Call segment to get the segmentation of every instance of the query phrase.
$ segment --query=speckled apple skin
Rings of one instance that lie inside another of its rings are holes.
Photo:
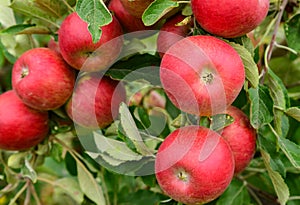
[[[193,13],[197,21],[203,29],[215,35],[221,36],[227,38],[232,38],[242,36],[256,28],[265,18],[268,12],[270,2],[267,0],[201,0],[191,0],[191,5]]]
[[[49,130],[48,117],[48,112],[44,111],[39,111],[31,108],[25,105],[16,94],[13,90],[4,92],[0,96],[0,149],[7,150],[25,150],[30,148],[36,145],[46,138]]]
[[[194,205],[210,202],[218,197],[226,190],[232,179],[234,171],[234,161],[232,152],[227,142],[217,133],[207,128],[193,125],[180,128],[176,130],[166,137],[160,146],[157,153],[155,164],[156,177],[159,185],[165,194],[177,201],[185,204]],[[179,173],[182,173],[186,180],[181,180]]]
[[[243,63],[238,53],[227,43],[213,36],[196,35],[187,37],[177,42],[169,48],[163,57],[160,67],[160,77],[163,87],[173,104],[183,111],[192,114],[200,116],[209,116],[221,113],[235,100],[242,88],[245,80],[245,71]]]
[[[225,113],[229,115],[234,119],[233,123],[225,127],[220,133],[223,138],[228,142],[233,152],[235,161],[235,175],[241,172],[248,166],[254,155],[256,150],[256,140],[257,134],[255,129],[251,126],[250,121],[247,115],[243,111],[236,107],[231,106],[227,108]]]

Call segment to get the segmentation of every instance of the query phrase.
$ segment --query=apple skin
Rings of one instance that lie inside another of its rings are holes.
[[[169,196],[175,200],[185,204],[193,205],[205,203],[209,202],[215,199],[223,193],[230,183],[233,177],[234,171],[234,160],[232,152],[227,142],[217,133],[207,128],[195,125],[191,125],[177,129],[167,136],[160,146],[158,150],[155,162],[155,171],[157,180],[159,185],[165,194]]]
[[[72,94],[75,82],[75,70],[70,67],[57,52],[47,48],[35,48],[27,51],[20,56],[13,66],[12,75],[12,85],[17,94],[25,104],[33,108],[41,110],[53,110],[62,106]]]
[[[143,14],[146,9],[154,0],[120,0],[124,7],[126,11],[132,15],[138,18],[141,18]]]
[[[77,124],[86,128],[95,129],[104,128],[111,124],[118,113],[120,103],[126,101],[126,93],[124,85],[120,81],[114,80],[107,76],[102,76],[97,73],[90,73],[85,75],[78,80],[75,87],[72,98],[68,102],[66,106],[66,110],[69,117]]]
[[[220,133],[221,135],[229,144],[233,153],[235,161],[235,174],[242,172],[248,165],[252,159],[255,153],[256,149],[256,135],[257,137],[256,131],[251,125],[248,116],[242,111],[236,107],[230,105],[227,109],[225,113],[233,117],[234,121],[233,123],[225,127]]]
[[[88,72],[99,71],[107,69],[110,65],[114,63],[118,57],[122,49],[123,43],[123,36],[122,38],[123,31],[121,25],[114,15],[112,22],[105,26],[101,27],[102,32],[100,40],[96,43],[93,43],[91,35],[88,30],[88,24],[80,18],[76,12],[73,12],[64,19],[58,31],[58,40],[60,51],[62,55],[66,62],[74,68],[78,70],[82,70]]]
[[[157,41],[157,49],[159,53],[160,56],[162,57],[169,47],[171,47],[173,44],[187,36],[191,30],[193,23],[191,20],[186,23],[182,25],[176,25],[182,21],[187,17],[180,14],[176,14],[176,15],[168,19],[167,20],[160,30]]]
[[[173,103],[176,106],[181,110],[188,113],[200,116],[209,116],[221,113],[235,100],[242,88],[245,80],[245,72],[242,60],[239,55],[230,45],[215,37],[211,36],[189,36],[177,42],[167,50],[162,59],[160,70],[160,78],[164,89],[167,95]]]
[[[39,111],[31,108],[25,105],[19,98],[13,90],[10,90],[5,92],[0,95],[0,149],[9,150],[25,150],[30,148],[40,143],[47,135],[49,130],[48,119],[48,111]]]
[[[269,0],[230,0],[232,1],[224,0],[217,0],[213,1],[209,0],[191,0],[191,5],[193,13],[197,21],[203,29],[212,34],[220,36],[227,38],[232,38],[242,36],[256,28],[265,18],[268,12],[269,6]]]
[[[123,6],[120,0],[111,0],[108,6],[108,7],[114,14],[119,21],[123,28],[125,32],[131,32],[147,30],[155,28],[153,27],[149,27],[144,25],[141,18],[136,17],[130,14]]]
[[[47,47],[52,50],[56,52],[57,54],[61,55],[60,52],[59,46],[57,40],[56,42],[54,38],[50,38],[50,40],[48,42]]]

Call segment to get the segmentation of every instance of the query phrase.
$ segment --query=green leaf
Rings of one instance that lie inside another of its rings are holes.
[[[101,153],[106,153],[113,158],[123,161],[130,161],[139,160],[143,157],[142,156],[134,152],[126,146],[126,143],[116,140],[106,137],[102,134],[98,132],[94,132],[94,138],[96,145]]]
[[[11,2],[10,0],[1,0],[0,3],[0,28],[2,27],[6,28],[8,27],[16,24],[15,17],[13,11],[9,6]]]
[[[46,12],[45,7],[40,7],[35,0],[14,0],[10,6],[13,10],[26,16],[37,18],[54,25],[57,27],[59,26],[56,23],[57,16],[53,16],[53,12],[51,11],[47,11]]]
[[[68,11],[72,4],[72,0],[70,1],[68,0],[64,2],[60,0],[35,0],[35,2],[36,6],[40,8],[45,11],[45,12],[50,14],[54,17],[59,18],[65,15]],[[68,3],[69,4],[67,7],[66,3]],[[71,3],[71,5],[70,4]]]
[[[20,24],[12,26],[0,31],[0,34],[10,34],[14,35],[19,33],[26,29],[26,28],[33,27],[36,25],[34,24]]]
[[[186,4],[186,5],[182,10],[182,15],[187,16],[192,16],[193,14],[192,7],[191,9],[191,4]]]
[[[272,111],[273,104],[270,95],[268,88],[264,86],[260,85],[256,88],[250,88],[248,92],[249,93],[250,105],[250,122],[252,126],[256,129],[257,129],[262,126],[269,123],[273,120]]]
[[[156,56],[155,56],[148,54],[144,54],[140,55],[135,55],[129,58],[124,61],[119,61],[110,68],[106,73],[108,75],[115,79],[122,80],[120,79],[130,82],[138,80],[143,80],[147,81],[153,85],[160,85],[160,79],[156,76],[159,76],[159,69],[160,61],[161,59]]]
[[[178,7],[179,5],[180,4],[176,1],[170,0],[156,0],[152,2],[144,12],[142,18],[142,20],[146,26],[150,26],[154,24],[160,20],[164,15],[174,8]]]
[[[273,100],[274,104],[274,119],[275,129],[278,134],[283,137],[287,135],[289,125],[287,116],[285,115],[283,111],[285,111],[290,105],[290,101],[288,96],[288,92],[281,79],[270,69],[268,69],[268,73],[267,75],[268,79],[268,83],[270,90],[270,95]]]
[[[77,180],[77,178],[69,177],[65,177],[67,178],[62,178],[55,181],[54,185],[60,190],[64,193],[68,194],[71,197],[79,204],[81,204],[84,200],[84,195],[80,188],[79,183]]]
[[[246,78],[255,89],[258,86],[259,82],[259,75],[258,68],[250,52],[243,46],[239,44],[233,42],[229,42],[229,43],[239,54],[243,62],[245,68]]]
[[[297,120],[298,121],[300,121],[300,108],[296,107],[291,107],[289,108],[284,112],[287,114],[287,115]]]
[[[34,184],[37,180],[37,174],[33,167],[32,166],[29,162],[28,159],[25,159],[25,165],[21,170],[22,176],[25,177],[29,178]]]
[[[14,64],[17,59],[17,58],[10,53],[8,52],[7,48],[3,45],[2,40],[0,37],[0,49],[2,52],[5,58],[12,64]]]
[[[263,150],[261,150],[261,154],[265,165],[272,182],[275,190],[278,197],[278,201],[281,205],[285,205],[286,204],[288,200],[290,195],[288,186],[287,185],[284,181],[284,180],[280,174],[272,169],[270,165],[270,155],[266,152]]]
[[[187,117],[186,115],[181,113],[181,114],[178,115],[171,123],[172,126],[176,128],[179,128],[185,126],[187,123]],[[203,119],[202,117],[201,119]],[[205,119],[207,119],[206,117]]]
[[[103,191],[101,187],[91,173],[78,158],[73,158],[76,160],[77,166],[78,179],[80,187],[84,194],[90,199],[98,205],[105,205],[106,203],[104,196]]]
[[[29,154],[26,152],[19,152],[15,153],[9,156],[7,163],[7,165],[11,168],[18,169],[23,167],[25,162],[25,157]]]
[[[280,147],[286,156],[295,168],[300,169],[300,146],[289,140],[285,138],[280,137],[278,140]]]
[[[153,152],[146,146],[140,134],[132,116],[126,104],[125,103],[121,103],[119,111],[120,115],[120,122],[123,129],[124,133],[133,143],[135,147],[138,152],[145,156],[153,156]]]
[[[112,16],[111,14],[104,3],[103,0],[78,0],[76,6],[76,11],[81,18],[88,23],[88,29],[92,36],[93,42],[95,43],[99,41],[101,37],[101,33],[102,33],[101,27],[107,25],[112,22]]]
[[[234,122],[234,118],[231,116],[227,114],[219,114],[212,116],[210,119],[211,123],[210,125],[210,129],[215,130],[213,131],[218,131],[224,128]]]
[[[300,36],[300,14],[298,13],[288,20],[284,25],[286,38],[288,46],[298,52],[300,52],[300,41],[299,43]]]
[[[247,205],[251,204],[250,201],[250,196],[247,190],[247,184],[242,182],[242,181],[235,179],[233,179],[230,185],[217,201],[216,205],[222,205],[226,204],[235,205]]]
[[[283,109],[284,110],[291,105],[290,104],[290,103],[287,90],[282,81],[271,69],[268,69],[268,75],[267,73],[268,78],[268,82],[270,90],[270,93],[275,105]]]

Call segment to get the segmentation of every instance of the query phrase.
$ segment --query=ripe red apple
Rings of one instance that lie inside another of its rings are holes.
[[[14,64],[12,72],[12,85],[17,94],[25,104],[33,108],[41,110],[50,110],[57,109],[65,103],[71,95],[73,91],[75,80],[75,72],[63,59],[58,53],[48,48],[34,48],[23,53]]]
[[[244,35],[257,27],[265,18],[268,12],[269,6],[269,0],[230,0],[232,1],[224,0],[217,0],[213,1],[209,0],[191,0],[191,5],[193,13],[197,21],[203,29],[213,34],[221,36],[227,38],[231,38],[238,37]]]
[[[54,38],[50,38],[50,40],[48,42],[47,47],[52,50],[56,52],[60,55],[60,51],[59,46],[57,40],[56,42]]]
[[[0,95],[0,149],[9,150],[23,150],[28,149],[36,145],[42,141],[47,135],[49,130],[48,119],[48,112],[44,111],[39,111],[31,108],[25,105],[16,94],[12,89]]]
[[[100,40],[96,43],[93,43],[91,34],[89,32],[88,28],[88,24],[80,18],[76,12],[74,12],[67,16],[62,23],[58,32],[58,36],[59,46],[61,53],[66,62],[73,67],[78,70],[91,71],[97,71],[107,69],[110,65],[114,63],[120,53],[122,48],[123,42],[122,34],[123,34],[122,28],[117,19],[113,15],[113,19],[110,24],[101,27],[102,32]]]
[[[245,78],[245,73],[243,63],[239,55],[230,45],[215,37],[211,36],[189,36],[179,41],[169,48],[162,58],[160,73],[160,77],[163,87],[171,101],[180,109],[185,112],[201,116],[209,116],[223,112],[236,98],[242,88]]]
[[[114,14],[119,21],[123,28],[125,32],[130,32],[141,31],[146,30],[154,28],[152,27],[145,26],[141,18],[136,17],[130,14],[123,6],[120,0],[111,0],[108,7]]]
[[[198,126],[188,126],[177,129],[173,132],[163,141],[158,150],[155,162],[155,169],[157,181],[163,192],[175,200],[185,204],[193,205],[206,203],[215,199],[222,194],[231,182],[234,172],[234,161],[232,152],[227,142],[217,133],[207,128]]]
[[[186,17],[180,14],[178,14],[168,19],[167,20],[165,24],[164,24],[160,30],[157,41],[157,49],[161,57],[162,57],[169,47],[171,47],[173,44],[187,36],[191,30],[193,23],[191,19],[186,22],[182,22]]]
[[[76,123],[81,126],[94,129],[99,128],[104,128],[113,122],[114,118],[117,116],[120,103],[126,101],[126,93],[125,89],[123,85],[120,81],[114,80],[109,77],[105,76],[102,77],[99,73],[89,73],[79,79],[76,85],[74,90],[73,95],[69,102],[67,103],[66,110],[71,119]]]
[[[126,10],[132,15],[138,18],[141,18],[143,14],[146,9],[154,0],[120,0]]]
[[[233,117],[234,121],[233,123],[225,127],[220,133],[221,135],[229,144],[233,153],[235,161],[235,174],[242,172],[248,165],[252,159],[255,153],[256,149],[256,133],[255,129],[251,126],[250,122],[246,114],[242,111],[234,106],[229,106],[225,113]]]

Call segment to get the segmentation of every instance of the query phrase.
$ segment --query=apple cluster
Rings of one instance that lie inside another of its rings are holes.
[[[245,80],[245,71],[243,63],[238,53],[228,44],[219,38],[235,38],[245,35],[254,29],[263,21],[267,14],[269,6],[269,0],[257,1],[235,1],[219,0],[215,1],[203,0],[191,0],[191,6],[195,22],[209,34],[207,35],[188,35],[193,23],[185,24],[185,27],[175,25],[182,23],[184,17],[178,16],[174,17],[163,26],[158,37],[158,46],[162,59],[160,67],[160,78],[165,92],[174,105],[182,111],[200,117],[209,117],[224,114],[233,117],[233,123],[224,127],[219,131],[196,125],[190,125],[176,129],[163,141],[158,150],[155,165],[157,181],[164,193],[179,202],[190,205],[207,203],[219,197],[226,189],[234,176],[243,171],[248,165],[255,154],[256,146],[256,130],[252,128],[249,119],[243,111],[232,105],[242,88]],[[166,31],[170,32],[175,35],[167,35]]]
[[[0,149],[9,150],[25,150],[33,147],[45,139],[50,133],[50,112],[62,108],[73,122],[89,129],[104,128],[113,122],[114,118],[117,114],[118,107],[121,102],[126,100],[126,93],[124,85],[122,83],[96,71],[104,70],[112,64],[118,56],[123,46],[123,41],[122,37],[123,31],[121,26],[115,16],[110,24],[102,27],[102,37],[97,43],[93,43],[92,38],[88,30],[88,24],[81,19],[76,12],[68,15],[61,24],[58,33],[58,43],[53,40],[49,40],[48,47],[33,48],[25,52],[18,58],[13,66],[11,79],[12,85],[12,90],[7,91],[0,95]]]
[[[12,89],[0,95],[0,149],[11,150],[21,150],[28,149],[38,144],[49,135],[50,125],[49,112],[62,108],[74,123],[90,129],[102,129],[110,125],[117,116],[120,103],[126,101],[126,90],[122,82],[105,75],[105,71],[117,60],[122,50],[124,42],[122,35],[127,32],[159,29],[157,41],[157,53],[161,57],[160,72],[160,80],[167,97],[182,112],[199,117],[212,117],[218,115],[227,115],[234,119],[232,123],[217,130],[197,125],[189,125],[176,129],[167,136],[158,148],[155,164],[155,173],[157,181],[163,192],[175,200],[188,205],[207,203],[219,197],[227,188],[234,176],[242,172],[248,165],[255,154],[256,146],[256,130],[251,127],[248,117],[243,111],[232,105],[242,89],[245,81],[245,70],[242,59],[234,48],[220,38],[233,38],[243,36],[257,27],[267,15],[270,0],[242,0],[238,1],[220,0],[190,0],[193,15],[188,18],[179,12],[164,18],[163,26],[159,23],[152,26],[145,26],[142,20],[142,14],[154,0],[110,0],[107,7],[113,12],[111,23],[100,28],[102,32],[100,40],[94,44],[86,22],[82,20],[76,12],[69,14],[62,22],[58,31],[58,42],[50,41],[47,48],[34,48],[23,53],[14,64],[12,72]],[[193,35],[195,23],[206,31],[208,35]]]

